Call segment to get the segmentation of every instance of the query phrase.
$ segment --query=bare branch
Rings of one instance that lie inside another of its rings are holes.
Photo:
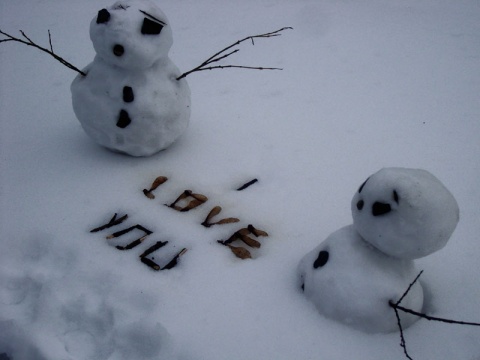
[[[53,53],[54,52],[53,49],[52,41],[51,36],[50,30],[48,30],[49,43],[51,52]]]
[[[21,43],[30,46],[34,47],[50,55],[65,66],[77,72],[83,76],[86,76],[86,74],[73,65],[53,52],[53,48],[50,31],[48,31],[49,39],[50,50],[39,45],[34,42],[21,30],[19,31],[26,40],[20,39],[22,38],[17,38],[11,35],[0,30],[0,34],[1,34],[7,37],[7,39],[1,39],[0,42],[4,42],[13,41]]]
[[[294,29],[291,27],[284,27],[282,28],[268,33],[250,36],[241,39],[219,51],[207,59],[198,66],[180,75],[176,80],[179,80],[185,77],[194,72],[199,72],[199,71],[216,69],[233,68],[251,69],[260,70],[283,70],[279,68],[266,67],[244,66],[236,65],[208,66],[212,63],[217,62],[226,58],[239,51],[241,51],[238,48],[226,54],[225,53],[231,49],[235,47],[248,40],[251,40],[253,46],[255,44],[254,41],[255,38],[267,38],[271,37],[280,36],[280,32],[285,31],[283,30]]]
[[[400,305],[402,301],[409,292],[414,284],[416,283],[423,272],[423,269],[417,276],[397,302],[389,301],[389,306],[393,308],[395,312],[400,333],[401,340],[400,345],[403,348],[405,356],[410,360],[413,360],[409,355],[406,348],[406,344],[399,314],[398,310],[432,321],[436,321],[453,324],[465,325],[480,326],[480,323],[471,322],[467,322],[435,317],[406,308]]]

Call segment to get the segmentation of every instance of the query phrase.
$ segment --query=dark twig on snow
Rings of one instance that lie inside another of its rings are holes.
[[[118,225],[128,218],[128,215],[126,214],[123,216],[117,219],[117,213],[115,213],[109,222],[106,224],[91,230],[90,231],[91,233],[98,232],[111,227]]]
[[[259,179],[255,178],[254,179],[244,184],[235,190],[240,191],[241,191],[247,188],[257,182],[259,181],[257,180]]]
[[[240,49],[235,49],[227,53],[226,52],[235,47],[248,40],[251,40],[253,46],[254,44],[254,39],[259,38],[267,38],[271,37],[280,36],[282,31],[289,29],[294,29],[291,27],[283,27],[281,29],[267,33],[245,37],[244,39],[239,40],[216,53],[207,59],[202,63],[198,66],[180,75],[177,80],[184,78],[190,74],[194,72],[216,69],[235,68],[247,69],[264,70],[282,70],[281,68],[267,67],[248,66],[236,65],[219,65],[211,66],[211,64],[222,60],[240,51]]]
[[[21,30],[20,31],[24,39],[18,38],[11,35],[0,30],[0,34],[1,34],[7,37],[6,39],[0,39],[0,43],[12,41],[21,43],[30,46],[34,47],[50,55],[58,61],[67,67],[77,72],[83,76],[86,76],[86,74],[76,67],[61,57],[56,54],[53,49],[52,41],[50,31],[48,30],[49,43],[50,49],[45,48],[35,43]]]
[[[408,353],[406,348],[406,344],[399,314],[399,310],[428,320],[441,322],[453,324],[465,325],[480,326],[480,323],[459,321],[448,319],[430,316],[404,307],[400,305],[400,304],[415,283],[416,283],[423,272],[423,269],[417,276],[397,302],[389,301],[389,306],[393,308],[395,312],[400,333],[401,340],[400,345],[403,348],[405,356],[410,360],[413,360]]]

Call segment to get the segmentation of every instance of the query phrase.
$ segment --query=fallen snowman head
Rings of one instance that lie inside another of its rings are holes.
[[[366,332],[391,332],[398,329],[397,318],[389,303],[396,303],[404,294],[406,289],[411,285],[417,274],[413,260],[430,254],[444,247],[454,230],[459,220],[459,210],[455,198],[438,179],[425,170],[400,168],[384,168],[371,176],[362,184],[352,199],[353,224],[336,231],[301,260],[298,270],[305,295],[313,302],[319,311],[327,317]],[[421,313],[423,305],[423,288],[419,282],[415,282],[402,300],[402,306]],[[419,319],[414,315],[404,314],[401,319],[404,329]]]
[[[73,109],[85,132],[97,143],[111,150],[135,156],[149,156],[166,148],[174,142],[187,128],[190,116],[190,90],[185,78],[177,80],[180,72],[167,55],[173,42],[172,31],[168,20],[163,12],[148,0],[127,0],[114,3],[111,7],[100,10],[90,25],[90,35],[96,54],[94,60],[74,80],[71,86]]]

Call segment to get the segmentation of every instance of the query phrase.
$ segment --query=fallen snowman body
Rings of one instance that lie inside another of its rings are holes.
[[[422,257],[441,249],[447,242],[454,230],[459,218],[459,212],[456,200],[444,185],[430,173],[424,170],[396,168],[385,168],[371,176],[362,185],[352,199],[353,224],[336,231],[301,260],[298,269],[303,291],[321,313],[327,317],[366,332],[392,332],[398,328],[395,312],[389,306],[390,301],[396,303],[403,295],[418,274],[412,259]],[[402,306],[418,312],[423,309],[423,290],[421,284],[416,281],[402,300]],[[410,326],[418,318],[407,314],[401,314],[401,321],[403,328]]]
[[[150,156],[168,147],[187,129],[190,116],[190,90],[185,78],[177,80],[181,73],[170,59],[168,53],[173,43],[172,31],[167,18],[161,10],[148,0],[121,0],[106,9],[100,10],[90,25],[90,36],[96,52],[95,60],[82,71],[87,75],[77,75],[71,86],[73,109],[85,132],[97,143],[112,150],[134,156]]]

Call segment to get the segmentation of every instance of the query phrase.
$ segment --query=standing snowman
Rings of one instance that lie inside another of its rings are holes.
[[[177,80],[181,73],[167,55],[173,43],[172,30],[164,13],[148,0],[122,0],[115,3],[109,8],[100,10],[90,25],[90,37],[96,52],[94,60],[74,80],[71,86],[73,109],[84,130],[97,143],[112,150],[134,156],[149,156],[166,148],[174,142],[187,128],[190,116],[190,90],[185,78]]]
[[[298,270],[303,291],[321,313],[327,317],[366,332],[374,333],[395,331],[398,327],[397,318],[389,303],[395,303],[402,298],[402,306],[421,313],[423,306],[423,289],[421,284],[416,282],[412,285],[406,296],[401,298],[418,273],[412,260],[426,256],[444,247],[454,230],[459,220],[459,210],[455,198],[436,177],[424,170],[400,168],[384,168],[371,176],[362,184],[354,196],[351,204],[353,224],[336,231],[301,260]],[[401,318],[404,329],[416,321],[417,317],[407,314]]]
[[[93,62],[81,70],[53,52],[52,39],[49,31],[49,48],[43,47],[35,43],[21,30],[22,38],[18,38],[0,30],[0,43],[17,42],[36,48],[50,55],[67,67],[79,73],[71,85],[73,109],[85,132],[97,143],[114,151],[135,156],[150,156],[168,147],[187,129],[190,117],[190,89],[184,77],[195,72],[217,69],[233,68],[263,70],[283,70],[280,68],[272,67],[223,64],[223,60],[239,51],[237,47],[244,42],[250,41],[254,45],[254,39],[267,38],[279,36],[282,31],[293,28],[285,27],[271,32],[245,37],[220,50],[197,66],[182,74],[169,58],[168,54],[173,42],[172,30],[166,16],[158,7],[148,0],[120,0],[109,7],[100,10],[90,25],[90,36],[96,52]]]

